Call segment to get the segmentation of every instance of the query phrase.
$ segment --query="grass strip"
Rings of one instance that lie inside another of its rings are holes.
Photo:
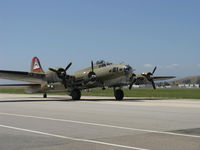
[[[126,89],[122,89],[124,90],[124,95],[127,97],[152,97],[167,98],[186,99],[200,99],[200,89],[159,89],[155,90],[151,89],[134,89],[130,90]],[[113,89],[108,89],[104,90],[98,89],[90,89],[89,92],[84,90],[82,93],[83,96],[109,96],[113,97]],[[26,88],[0,88],[0,93],[20,94],[26,94],[25,89]],[[54,93],[60,95],[61,94],[62,95],[66,93]]]

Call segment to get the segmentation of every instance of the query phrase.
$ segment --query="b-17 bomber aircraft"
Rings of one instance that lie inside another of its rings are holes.
[[[4,70],[0,70],[0,78],[5,79],[22,81],[29,82],[28,84],[20,84],[0,85],[1,86],[28,86],[27,92],[36,93],[43,93],[43,97],[46,98],[48,93],[57,92],[64,92],[70,95],[73,100],[79,100],[81,97],[81,91],[85,89],[98,88],[102,88],[103,90],[107,88],[114,88],[114,95],[117,100],[123,100],[124,96],[124,93],[121,87],[128,86],[130,90],[135,83],[135,85],[151,83],[153,88],[156,89],[154,81],[157,80],[165,80],[175,78],[174,76],[153,76],[155,72],[157,67],[156,66],[152,72],[146,72],[139,74],[135,74],[134,70],[131,66],[122,64],[113,64],[108,62],[102,61],[97,61],[95,65],[92,60],[91,66],[87,68],[78,71],[71,75],[67,74],[67,70],[71,67],[72,63],[69,63],[66,68],[57,68],[59,69],[49,68],[49,72],[44,72],[41,66],[39,59],[37,57],[33,57],[31,65],[31,72],[13,71]]]

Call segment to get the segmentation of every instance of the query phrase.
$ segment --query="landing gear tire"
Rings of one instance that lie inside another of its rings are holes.
[[[119,89],[118,89],[114,91],[114,95],[117,101],[118,100],[123,100],[124,96],[124,94],[123,90]]]
[[[73,90],[72,90],[71,94],[72,100],[80,100],[81,96],[81,94],[80,90],[76,89],[75,89]]]
[[[44,93],[43,96],[43,98],[47,98],[47,93]]]

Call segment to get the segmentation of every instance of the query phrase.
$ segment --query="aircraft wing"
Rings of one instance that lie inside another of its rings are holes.
[[[173,78],[177,78],[174,76],[153,76],[154,71],[155,73],[155,68],[153,72],[153,73],[148,72],[137,75],[133,74],[131,78],[130,79],[131,81],[130,82],[129,89],[131,89],[134,83],[135,85],[146,84],[151,83],[154,89],[156,89],[156,86],[154,81],[165,80],[171,79]]]
[[[162,80],[166,80],[176,78],[175,76],[156,76],[152,78],[156,81]]]
[[[29,86],[34,87],[41,86],[41,84],[0,84],[0,87],[31,87]]]
[[[32,83],[36,83],[41,84],[41,82],[46,81],[46,77],[44,73],[36,73],[28,72],[16,71],[0,70],[0,78],[5,79],[12,80],[23,81]]]

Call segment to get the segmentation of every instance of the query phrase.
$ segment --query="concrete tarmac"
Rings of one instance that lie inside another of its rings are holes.
[[[200,150],[200,101],[198,100],[168,99],[127,98],[123,101],[115,101],[114,98],[106,97],[82,97],[82,100],[78,101],[74,101],[70,100],[70,97],[63,95],[61,96],[51,95],[46,99],[41,98],[43,95],[4,94],[0,94],[0,150],[67,150],[123,150],[127,149],[142,150]]]

